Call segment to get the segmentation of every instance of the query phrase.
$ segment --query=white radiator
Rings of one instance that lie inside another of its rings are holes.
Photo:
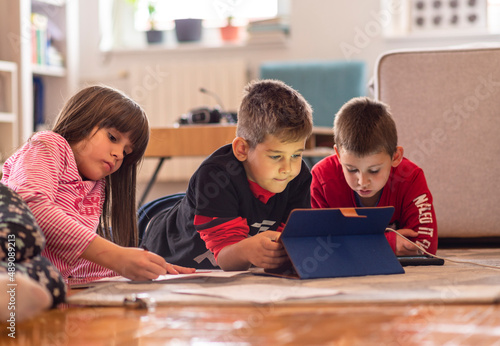
[[[138,65],[131,68],[129,78],[129,95],[144,107],[152,127],[158,127],[172,125],[178,120],[181,115],[194,108],[205,106],[213,108],[219,102],[213,97],[198,91],[202,88],[217,94],[226,111],[237,111],[241,100],[243,88],[248,82],[247,63],[243,60],[229,60],[221,59],[208,61],[187,61],[167,63],[161,63],[154,65]],[[175,158],[166,161],[158,177],[158,181],[183,181],[188,180],[204,158]],[[142,165],[139,176],[140,181],[145,181],[149,179],[157,163],[155,159],[146,159]]]

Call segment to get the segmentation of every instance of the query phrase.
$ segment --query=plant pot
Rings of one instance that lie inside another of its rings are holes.
[[[225,27],[221,27],[220,30],[221,36],[223,41],[235,41],[238,39],[239,35],[239,27],[230,25],[226,25]]]
[[[201,39],[202,29],[202,19],[194,19],[190,18],[188,19],[179,19],[175,20],[175,28],[177,40],[180,42],[198,41]]]
[[[162,43],[163,41],[163,31],[155,30],[150,30],[146,32],[148,45],[149,44],[153,44]]]

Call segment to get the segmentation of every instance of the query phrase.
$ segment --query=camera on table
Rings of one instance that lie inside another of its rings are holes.
[[[233,112],[223,112],[217,108],[211,109],[205,107],[201,107],[192,110],[189,112],[181,116],[178,122],[180,125],[197,124],[208,124],[227,123],[231,123],[235,124],[237,121],[237,113]]]

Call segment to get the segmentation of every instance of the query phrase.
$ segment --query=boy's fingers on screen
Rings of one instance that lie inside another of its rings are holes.
[[[413,244],[407,241],[404,241],[402,244],[405,249],[410,250],[414,250],[418,248]]]
[[[407,241],[403,239],[401,239],[401,241],[397,243],[397,245],[396,254],[400,256],[407,256],[414,255],[418,254],[419,250],[416,246]]]
[[[400,256],[407,256],[416,255],[419,253],[419,249],[417,247],[407,240],[400,237],[397,237],[396,242],[396,254]],[[398,229],[398,232],[404,236],[408,238],[413,238],[418,236],[418,233],[412,229]]]
[[[402,244],[404,249],[403,251],[407,252],[409,255],[413,255],[418,253],[419,249],[414,245],[408,242],[406,242]]]

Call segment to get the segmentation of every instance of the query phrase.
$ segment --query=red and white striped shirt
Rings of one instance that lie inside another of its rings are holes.
[[[46,245],[42,255],[48,258],[59,270],[64,278],[73,277],[109,276],[117,274],[112,271],[80,257],[94,238],[98,236],[96,232],[102,210],[104,199],[105,180],[93,181],[83,181],[81,177],[71,148],[68,142],[60,135],[49,131],[35,133],[27,143],[5,162],[3,169],[3,176],[1,182],[15,191],[25,200],[35,217],[46,238]]]

